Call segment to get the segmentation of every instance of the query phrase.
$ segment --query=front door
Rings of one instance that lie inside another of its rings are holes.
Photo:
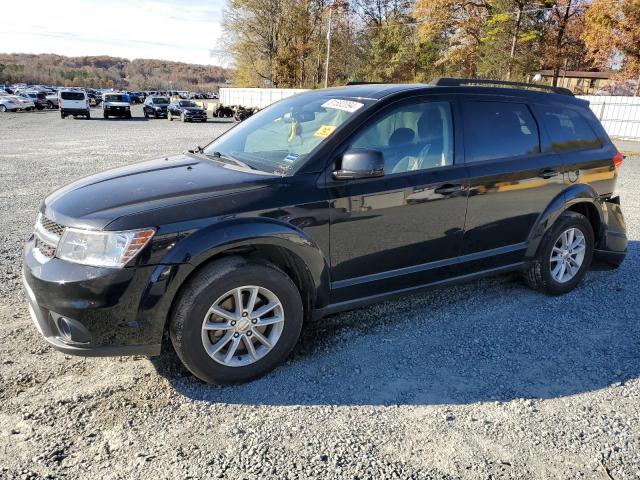
[[[337,303],[364,296],[370,296],[410,288],[452,275],[455,258],[460,254],[467,199],[467,182],[464,164],[456,161],[453,104],[445,98],[427,99],[415,98],[387,107],[353,137],[348,148],[372,148],[382,151],[385,159],[385,177],[332,183],[330,190],[332,209],[330,234],[332,301]]]

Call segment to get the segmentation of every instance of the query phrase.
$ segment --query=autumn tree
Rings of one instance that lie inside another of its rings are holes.
[[[582,38],[586,45],[587,56],[599,69],[608,70],[620,66],[618,77],[625,80],[632,79],[640,79],[640,0],[624,0],[613,3],[608,0],[595,0],[586,11]],[[640,89],[640,80],[638,85]]]

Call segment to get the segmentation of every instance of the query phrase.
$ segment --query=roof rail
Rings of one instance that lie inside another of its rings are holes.
[[[572,92],[567,88],[521,82],[517,82],[497,80],[479,79],[472,78],[468,79],[451,78],[445,77],[441,77],[435,79],[430,82],[430,85],[439,86],[451,86],[474,85],[501,86],[519,87],[526,89],[536,89],[569,96],[574,96]]]

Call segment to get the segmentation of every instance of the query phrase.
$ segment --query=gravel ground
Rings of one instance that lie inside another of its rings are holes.
[[[332,479],[431,478],[439,479],[558,478],[633,479],[640,478],[640,298],[636,289],[640,282],[640,158],[627,158],[618,183],[631,241],[627,260],[618,271],[591,271],[582,285],[569,295],[553,298],[530,291],[514,276],[503,276],[396,300],[331,317],[307,326],[299,346],[287,364],[265,378],[239,387],[206,386],[187,374],[170,352],[152,360],[140,357],[93,359],[66,356],[47,347],[30,321],[19,280],[21,245],[32,229],[37,207],[47,192],[79,176],[203,144],[228,127],[229,123],[177,124],[162,120],[61,120],[55,111],[0,116],[0,403],[0,478],[161,478]]]

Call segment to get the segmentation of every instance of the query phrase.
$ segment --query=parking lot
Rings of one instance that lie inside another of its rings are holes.
[[[410,296],[324,319],[307,326],[291,360],[261,380],[235,387],[210,387],[189,376],[170,351],[157,358],[84,358],[62,355],[46,345],[29,318],[20,280],[22,243],[31,232],[39,204],[48,192],[86,174],[203,145],[234,124],[228,120],[210,119],[205,125],[144,119],[140,106],[135,106],[132,119],[101,119],[97,109],[92,120],[61,118],[57,111],[0,114],[0,423],[0,478],[130,479],[142,476],[160,478],[301,479],[305,478],[526,479],[561,478],[640,479],[640,167],[640,157],[628,157],[622,167],[618,186],[630,241],[628,258],[618,271],[591,271],[582,285],[567,296],[549,297],[529,290],[515,275],[503,276]]]

